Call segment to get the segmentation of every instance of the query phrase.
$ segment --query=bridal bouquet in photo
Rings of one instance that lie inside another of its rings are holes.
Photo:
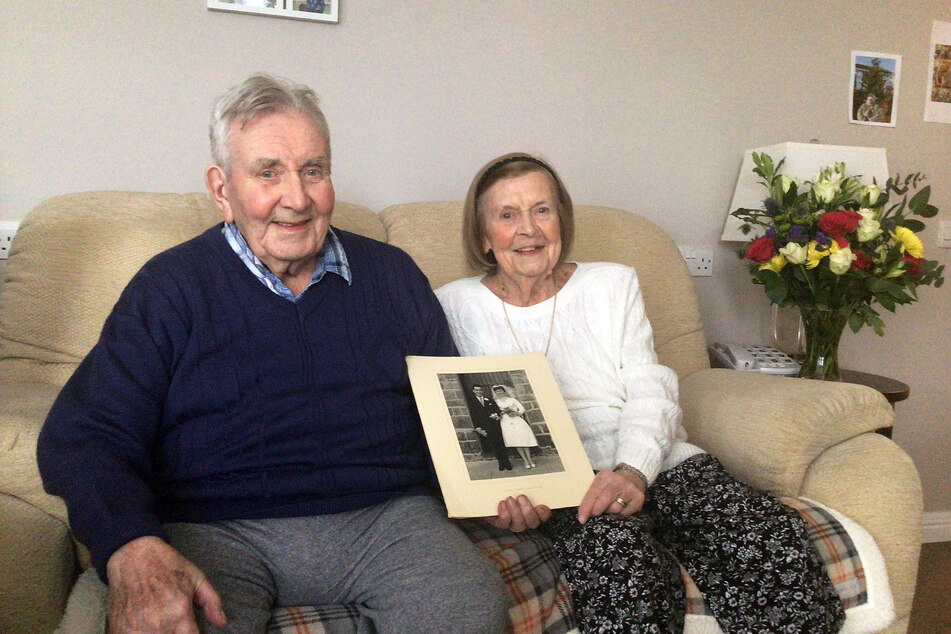
[[[813,181],[800,182],[780,172],[784,159],[775,164],[770,155],[753,153],[754,170],[767,191],[763,209],[737,209],[731,214],[742,221],[744,235],[758,228],[766,232],[745,245],[742,254],[749,263],[754,283],[762,284],[770,301],[780,306],[798,306],[806,333],[807,351],[800,376],[838,380],[837,345],[846,324],[855,332],[866,324],[881,336],[885,328],[876,307],[894,312],[898,305],[917,302],[917,286],[942,286],[944,265],[924,257],[924,245],[917,235],[926,225],[916,217],[933,218],[939,210],[929,203],[930,186],[920,187],[925,178],[919,173],[888,179],[883,188],[873,182],[864,182],[859,175],[848,175],[845,163],[834,163],[822,169]]]

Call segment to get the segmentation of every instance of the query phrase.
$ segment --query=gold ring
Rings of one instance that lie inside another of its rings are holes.
[[[625,507],[627,503],[626,503],[624,499],[620,497],[617,497],[615,501],[623,507]]]

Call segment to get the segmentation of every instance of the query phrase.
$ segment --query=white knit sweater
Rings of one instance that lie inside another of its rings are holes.
[[[622,461],[641,470],[652,483],[658,473],[703,450],[689,444],[682,426],[676,373],[658,363],[635,271],[629,267],[611,263],[581,263],[558,295],[548,360],[594,469],[610,469]],[[463,356],[492,355],[546,350],[555,298],[526,308],[507,305],[508,323],[500,300],[481,283],[481,276],[457,280],[435,291],[445,310],[456,345]],[[517,344],[508,322],[518,338]]]

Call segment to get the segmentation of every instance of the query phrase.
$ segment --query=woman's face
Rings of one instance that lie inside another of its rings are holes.
[[[541,279],[550,274],[558,262],[561,252],[561,236],[557,193],[552,179],[547,172],[533,171],[515,177],[502,179],[492,184],[481,196],[480,207],[484,224],[483,251],[492,251],[499,268],[500,274],[511,279]]]

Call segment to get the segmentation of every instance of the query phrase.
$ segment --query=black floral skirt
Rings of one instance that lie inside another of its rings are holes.
[[[837,632],[845,620],[842,604],[809,541],[806,528],[798,513],[780,502],[775,496],[755,490],[731,477],[715,457],[702,453],[659,475],[648,491],[643,511],[625,519],[613,514],[592,518],[582,525],[577,522],[575,509],[558,509],[540,529],[552,540],[564,567],[581,629],[585,632],[634,632],[653,633],[682,632],[686,600],[678,560],[694,580],[723,631],[729,634],[798,633],[819,634]]]

